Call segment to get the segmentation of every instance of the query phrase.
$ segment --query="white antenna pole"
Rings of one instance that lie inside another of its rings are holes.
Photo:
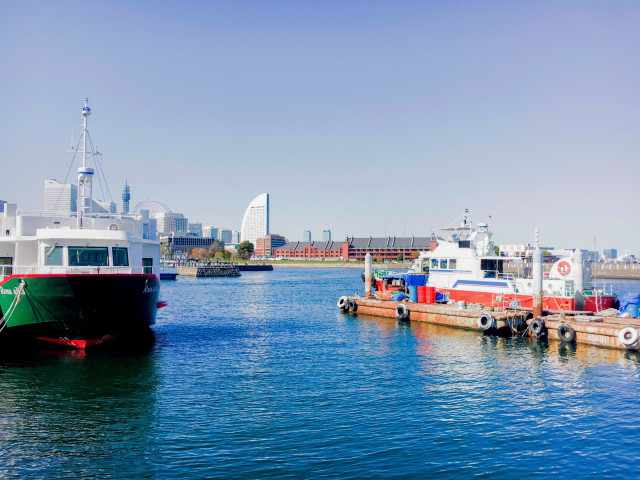
[[[92,181],[94,173],[94,169],[87,166],[87,135],[88,137],[87,118],[91,115],[91,110],[88,106],[88,99],[85,99],[85,105],[82,111],[83,119],[83,127],[82,134],[83,140],[82,165],[78,169],[78,206],[77,204],[78,213],[77,224],[79,229],[83,227],[83,218],[85,214],[91,215],[92,211]]]

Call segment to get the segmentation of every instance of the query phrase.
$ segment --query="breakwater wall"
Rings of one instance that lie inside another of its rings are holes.
[[[267,264],[236,264],[236,266],[240,272],[253,271],[273,271],[273,265]]]
[[[179,275],[183,276],[202,277],[233,277],[240,276],[240,270],[234,265],[227,265],[223,266],[201,266],[177,267]]]

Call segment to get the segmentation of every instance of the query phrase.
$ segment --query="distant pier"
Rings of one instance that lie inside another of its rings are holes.
[[[210,265],[182,266],[177,267],[179,276],[206,277],[236,277],[241,275],[237,266],[232,264],[212,264]]]

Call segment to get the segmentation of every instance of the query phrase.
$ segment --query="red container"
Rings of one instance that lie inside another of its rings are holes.
[[[430,304],[431,304],[435,303],[436,299],[436,288],[434,287],[423,287],[426,289],[425,296],[425,303]]]
[[[417,299],[418,303],[426,303],[426,291],[427,287],[425,286],[418,286],[417,289]]]

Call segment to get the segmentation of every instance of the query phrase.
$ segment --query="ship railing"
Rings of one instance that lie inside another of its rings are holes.
[[[27,275],[86,274],[152,274],[159,275],[159,266],[30,266],[8,265],[0,265],[0,281],[11,275]]]
[[[496,277],[497,279],[501,279],[509,281],[515,281],[516,278],[514,274],[510,273],[497,273]]]

